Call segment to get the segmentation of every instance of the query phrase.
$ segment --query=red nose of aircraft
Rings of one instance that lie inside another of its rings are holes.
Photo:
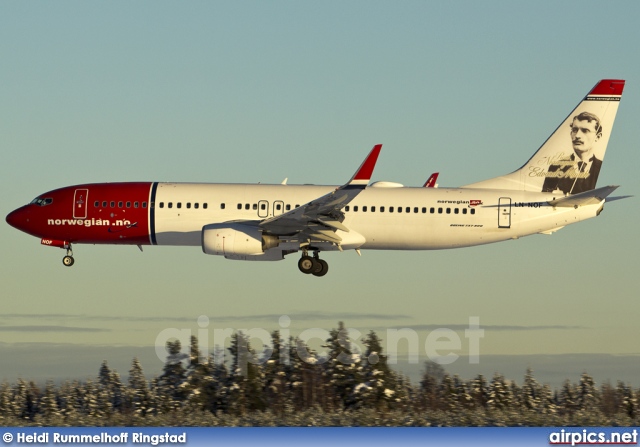
[[[22,231],[25,231],[25,227],[29,224],[29,213],[24,206],[13,211],[6,216],[6,222],[13,227]]]

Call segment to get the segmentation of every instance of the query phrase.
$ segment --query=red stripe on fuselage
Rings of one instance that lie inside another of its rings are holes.
[[[38,237],[65,240],[76,243],[109,244],[150,244],[149,233],[150,182],[138,182],[134,183],[110,183],[77,185],[54,190],[38,196],[53,199],[50,204],[43,206],[31,204],[21,208],[20,213],[26,217],[21,220],[19,229]]]

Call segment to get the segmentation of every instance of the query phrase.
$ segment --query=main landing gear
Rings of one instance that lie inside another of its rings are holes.
[[[66,247],[67,253],[67,255],[63,257],[62,261],[63,265],[67,267],[71,267],[74,263],[73,252],[71,247],[71,243]]]
[[[325,261],[319,258],[319,254],[318,251],[314,251],[313,256],[309,256],[307,251],[303,251],[303,255],[298,262],[298,266],[300,271],[305,274],[311,274],[318,277],[326,275],[328,271],[328,263]]]

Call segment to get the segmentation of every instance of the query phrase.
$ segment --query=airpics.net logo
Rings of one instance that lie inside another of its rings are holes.
[[[638,434],[636,429],[629,431],[615,431],[607,432],[584,429],[580,431],[567,430],[563,429],[557,432],[552,432],[549,436],[549,445],[569,445],[573,446],[580,445],[638,445]]]
[[[465,354],[470,364],[478,364],[480,360],[480,341],[484,336],[484,330],[480,326],[480,317],[470,316],[467,327],[454,329],[443,327],[437,327],[427,332],[408,328],[388,328],[379,336],[386,344],[385,353],[388,364],[395,365],[400,363],[419,364],[428,359],[443,365],[452,364]],[[174,360],[189,361],[189,347],[193,336],[197,338],[200,351],[206,353],[213,351],[213,361],[223,363],[227,360],[224,348],[230,346],[235,334],[242,333],[243,337],[236,337],[237,349],[235,359],[245,363],[238,366],[245,370],[248,364],[263,364],[272,359],[274,351],[273,342],[273,332],[263,328],[240,329],[228,328],[211,328],[209,318],[202,314],[197,320],[198,328],[195,332],[187,328],[167,328],[158,333],[155,343],[156,356],[163,362],[167,360],[169,342],[179,341],[182,349],[181,353],[175,356]],[[326,343],[335,336],[337,344],[342,348],[336,359],[345,365],[363,361],[366,350],[363,344],[365,334],[354,328],[341,327],[336,332],[318,328],[310,328],[302,330],[295,336],[290,329],[292,321],[288,315],[282,315],[278,321],[279,339],[287,343],[291,340],[296,341],[295,351],[300,360],[309,364],[323,364],[331,359]],[[288,362],[292,360],[288,349],[279,349],[279,361]],[[379,361],[378,353],[373,352],[365,360],[374,365]]]

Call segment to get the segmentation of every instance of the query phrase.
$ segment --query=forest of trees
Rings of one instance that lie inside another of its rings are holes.
[[[323,345],[328,355],[321,357],[297,338],[282,340],[278,331],[272,332],[272,343],[258,359],[246,335],[239,331],[232,336],[227,363],[221,362],[221,348],[212,354],[202,356],[196,336],[191,338],[190,355],[183,354],[180,341],[167,342],[168,357],[161,374],[148,380],[139,361],[134,357],[127,382],[104,361],[95,380],[66,382],[56,386],[51,380],[44,387],[19,379],[13,384],[5,382],[0,385],[0,425],[7,426],[378,426],[578,426],[639,425],[638,404],[640,391],[622,382],[597,386],[586,372],[582,374],[579,383],[565,382],[559,390],[537,381],[528,369],[520,385],[496,373],[491,379],[479,375],[469,381],[450,375],[438,363],[426,362],[420,383],[414,385],[402,374],[390,368],[377,335],[372,330],[362,341],[365,352],[354,353],[344,325],[340,323]]]

